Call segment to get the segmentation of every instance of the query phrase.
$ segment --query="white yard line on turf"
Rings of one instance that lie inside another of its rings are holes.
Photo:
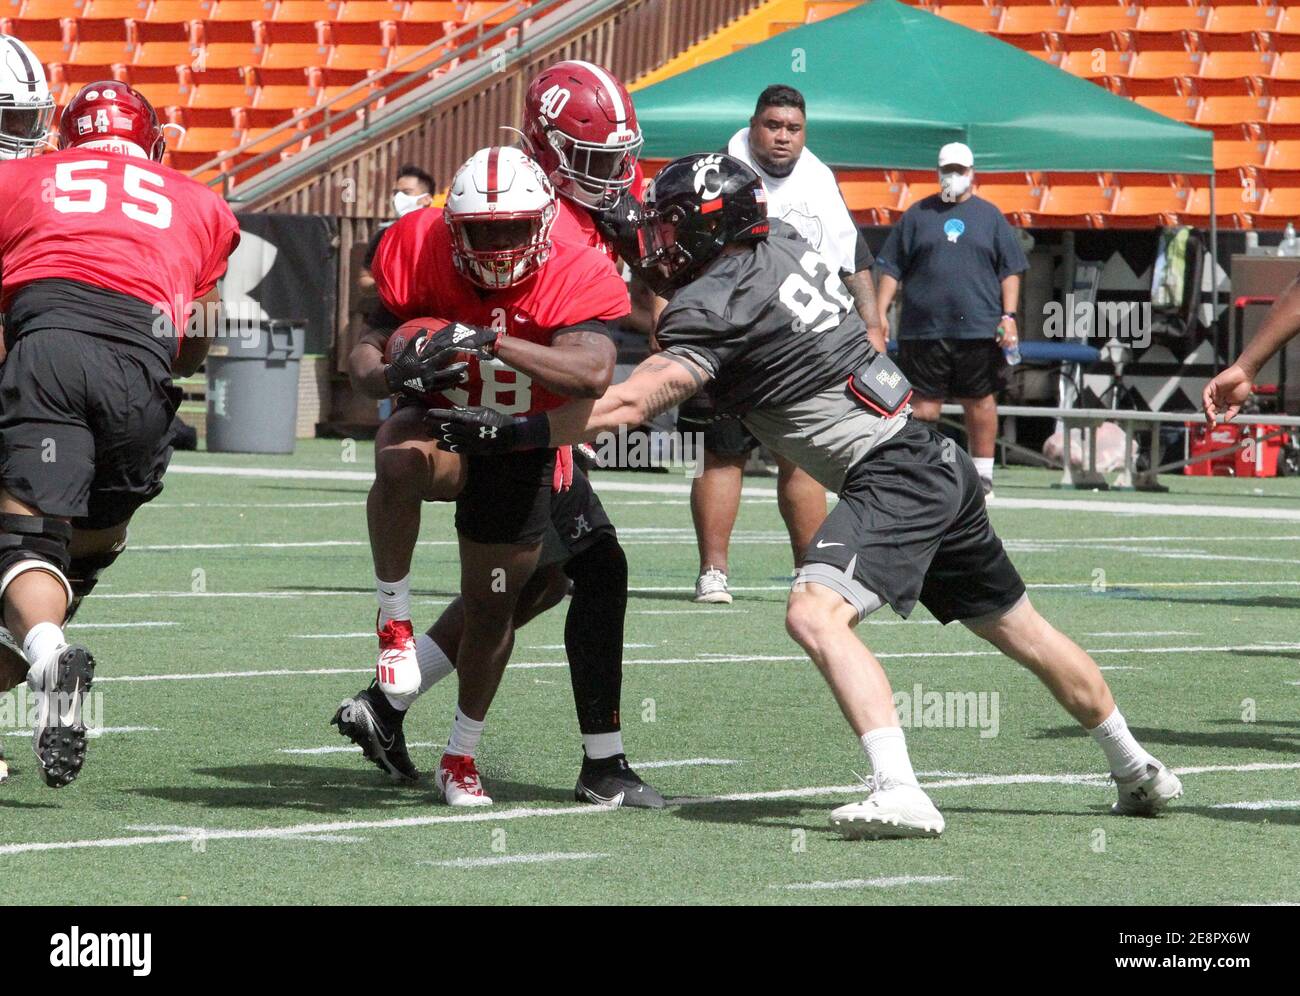
[[[1152,502],[1140,499],[1128,500],[998,497],[989,502],[993,510],[1051,510],[1137,516],[1250,519],[1276,521],[1300,521],[1300,509],[1263,506],[1211,505],[1196,503]],[[371,482],[374,473],[358,471],[309,470],[303,469],[172,464],[167,473],[262,478]],[[656,484],[608,480],[602,477],[594,482],[598,492],[689,496],[690,484],[665,483]],[[747,487],[742,488],[743,497],[776,498],[775,487]]]
[[[66,628],[70,630],[77,629],[120,629],[170,627],[180,625],[174,621],[141,621],[139,622],[102,623],[87,622],[83,623],[71,623]]]
[[[88,727],[86,735],[91,738],[108,735],[128,734],[146,732],[164,732],[159,728],[148,726],[122,726],[118,727]],[[5,735],[17,737],[31,737],[32,729],[21,729],[17,730],[7,731]]]
[[[206,830],[203,836],[206,841],[229,840],[269,840],[364,830],[403,829],[451,823],[484,822],[503,822],[537,817],[560,816],[606,816],[619,812],[613,808],[574,804],[565,806],[543,807],[522,806],[506,809],[487,807],[467,812],[376,820],[337,821],[250,829]],[[0,845],[0,856],[66,850],[131,847],[172,843],[192,843],[196,835],[189,833],[147,836],[11,843]],[[926,789],[975,786],[1029,784],[1080,784],[1105,787],[1107,776],[1102,774],[1063,774],[1059,775],[986,775],[921,784]],[[859,784],[803,788],[668,800],[674,805],[699,805],[770,799],[791,799],[859,795],[865,788]],[[1300,770],[1300,763],[1259,763],[1255,764],[1178,768],[1172,769],[1179,775],[1217,772],[1239,772]]]
[[[610,857],[604,853],[570,852],[546,852],[474,858],[462,858],[446,860],[421,860],[417,864],[437,867],[466,869],[519,864],[536,864],[569,861],[596,860]]]
[[[288,668],[235,671],[96,676],[96,681],[155,681],[327,675],[365,673],[373,671],[372,667],[301,669]],[[1181,654],[1227,652],[1275,652],[1300,650],[1300,643],[1262,643],[1220,646],[1093,648],[1087,651],[1094,656],[1112,654]],[[646,659],[629,658],[624,660],[624,665],[662,666],[677,665],[745,663],[786,663],[807,661],[806,655],[720,655]],[[972,650],[939,652],[929,651],[876,653],[877,659],[941,659],[987,657],[1002,657],[998,650]],[[509,663],[509,669],[568,668],[568,661],[525,662]],[[1141,668],[1107,664],[1104,669],[1116,670]]]
[[[873,888],[890,888],[913,885],[938,884],[960,880],[954,876],[896,876],[868,879],[853,879],[833,881],[813,881],[770,886],[787,890],[827,890]]]
[[[1209,807],[1215,809],[1260,810],[1272,810],[1279,809],[1283,810],[1300,809],[1300,800],[1271,800],[1246,801],[1216,804]]]
[[[361,747],[353,745],[336,745],[308,748],[288,748],[278,749],[277,753],[292,755],[321,755],[343,753],[361,753]],[[408,742],[407,748],[440,748],[444,744],[428,742]]]
[[[636,769],[654,769],[699,766],[728,766],[740,764],[739,760],[719,758],[692,758],[680,760],[639,761],[635,765]]]

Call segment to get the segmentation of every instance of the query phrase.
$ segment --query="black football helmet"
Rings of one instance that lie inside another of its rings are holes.
[[[758,173],[739,160],[725,154],[711,153],[684,157],[667,164],[656,176],[646,192],[640,227],[641,267],[659,267],[669,286],[676,289],[690,282],[732,242],[757,242],[766,239],[769,231],[766,193]]]

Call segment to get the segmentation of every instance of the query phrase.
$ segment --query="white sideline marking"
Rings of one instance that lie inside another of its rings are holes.
[[[518,864],[534,864],[564,861],[593,860],[607,858],[609,854],[601,853],[575,852],[543,852],[492,857],[470,858],[462,858],[446,860],[424,860],[416,863],[423,865],[451,868],[476,868]]]
[[[445,815],[393,818],[383,820],[337,821],[252,829],[206,830],[203,837],[208,840],[262,840],[373,829],[399,829],[451,823],[480,822],[500,822],[533,817],[608,815],[619,811],[611,807],[575,805],[548,807],[518,807],[500,810],[490,807]],[[114,848],[170,843],[191,843],[195,837],[191,832],[152,836],[13,843],[0,845],[0,855],[94,848]],[[1042,783],[1055,784],[1104,784],[1109,776],[1104,774],[1061,774],[1057,775],[986,775],[922,784],[926,788]],[[769,799],[807,798],[829,795],[854,795],[864,791],[861,783],[850,785],[814,787],[669,800],[678,805],[693,805]],[[1300,763],[1253,763],[1242,765],[1223,765],[1172,769],[1178,774],[1288,770],[1300,770]]]
[[[1123,582],[1107,580],[1107,590],[1122,589],[1203,587],[1292,586],[1300,585],[1300,580],[1283,579],[1279,580],[1211,580],[1181,582],[1165,581],[1139,581]],[[676,593],[686,597],[693,595],[693,588],[680,586],[650,587],[649,586],[629,587],[629,594],[648,593]],[[1095,585],[1091,582],[1048,582],[1032,583],[1026,582],[1027,589],[1092,589]],[[778,585],[729,586],[729,592],[789,592],[791,584]]]
[[[224,503],[194,502],[173,503],[165,502],[151,502],[141,508],[156,509],[201,509],[226,508],[251,509],[306,509],[344,507],[361,507],[367,503],[363,500],[347,501],[276,502],[257,503],[253,502],[228,502]]]
[[[139,622],[102,623],[89,622],[85,623],[71,623],[66,628],[70,630],[79,629],[118,629],[172,627],[180,624],[174,621],[141,621]]]
[[[729,614],[747,614],[747,609],[728,608],[702,608],[659,610],[635,610],[633,614],[645,615],[716,614],[722,613]]]
[[[372,631],[361,631],[363,632],[316,634],[294,634],[292,638],[303,639],[330,639],[375,638],[377,634]]]
[[[94,738],[108,734],[126,734],[144,732],[162,732],[159,728],[148,726],[122,726],[118,727],[87,727],[87,738]],[[5,732],[9,736],[16,736],[29,737],[33,734],[31,729],[19,729]]]
[[[775,885],[771,887],[789,890],[824,890],[870,888],[890,888],[909,885],[936,884],[960,880],[954,876],[896,876],[870,879],[853,879],[834,881],[818,881],[794,883],[781,886]]]
[[[361,753],[363,749],[357,745],[336,745],[308,748],[290,748],[278,749],[277,753],[292,755],[321,755],[343,753]],[[434,748],[443,747],[442,743],[422,742],[408,742],[407,748]]]
[[[1259,810],[1272,810],[1279,809],[1283,810],[1300,809],[1300,800],[1273,800],[1247,801],[1217,804],[1210,807],[1216,809]]]
[[[1088,499],[998,497],[989,504],[995,510],[1021,509],[1093,512],[1113,515],[1206,518],[1255,519],[1300,522],[1300,509],[1251,506],[1229,506],[1186,503]],[[171,464],[168,473],[261,478],[372,482],[375,476],[370,472],[227,466],[222,467],[182,464]],[[687,496],[692,488],[689,484],[651,484],[609,480],[602,477],[592,480],[598,493],[630,493]],[[742,497],[776,498],[776,488],[746,486],[742,488]]]
[[[95,681],[151,681],[293,676],[309,676],[371,673],[374,667],[348,667],[299,669],[289,668],[214,672],[97,676]],[[1267,643],[1222,646],[1152,647],[1128,648],[1094,648],[1086,651],[1091,655],[1122,654],[1171,654],[1246,651],[1269,652],[1300,650],[1300,644]],[[627,658],[624,665],[666,666],[673,665],[745,663],[783,663],[808,661],[806,655],[718,655],[675,658],[647,659]],[[939,652],[927,651],[877,653],[876,657],[881,660],[924,658],[944,659],[1005,656],[998,650],[972,650]],[[509,663],[508,669],[568,668],[568,661],[525,662]],[[1144,668],[1133,666],[1105,665],[1102,670],[1138,670]]]
[[[743,763],[739,760],[716,758],[691,758],[680,760],[645,761],[639,761],[634,765],[635,769],[655,769],[694,766],[728,766]]]
[[[1092,632],[1081,634],[1085,636],[1096,637],[1152,636],[1199,636],[1199,632],[1191,631],[1103,631],[1101,632]]]

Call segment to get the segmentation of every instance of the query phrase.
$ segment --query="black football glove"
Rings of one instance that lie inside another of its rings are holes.
[[[525,421],[484,407],[452,409],[431,409],[424,415],[425,427],[441,449],[457,453],[480,455],[509,453],[519,448],[519,427]]]
[[[412,338],[394,360],[383,369],[388,389],[394,394],[402,393],[418,398],[429,393],[436,393],[463,383],[468,378],[467,363],[463,361],[445,366],[441,366],[448,357],[430,348],[431,336],[421,335]]]
[[[594,214],[594,221],[599,231],[614,247],[618,255],[624,262],[634,266],[641,261],[641,246],[639,233],[643,212],[642,204],[630,190],[625,192],[615,204]]]
[[[440,357],[444,362],[449,359],[451,354],[456,352],[477,353],[482,358],[490,358],[495,356],[497,344],[503,334],[494,328],[469,325],[459,322],[451,322],[443,328],[429,336],[427,348],[435,357]]]

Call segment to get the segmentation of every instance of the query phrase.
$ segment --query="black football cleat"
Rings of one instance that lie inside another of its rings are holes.
[[[660,809],[665,808],[665,800],[653,787],[647,784],[632,770],[624,754],[598,760],[592,760],[584,755],[583,764],[575,789],[575,800],[603,806]]]
[[[33,748],[40,765],[41,775],[46,785],[53,788],[66,786],[76,779],[84,763],[86,753],[87,731],[83,714],[84,700],[92,685],[95,665],[94,658],[83,646],[71,645],[62,650],[56,660],[39,669],[34,667],[29,671],[28,682],[37,697],[38,709],[33,731]]]
[[[330,723],[339,727],[340,733],[362,749],[364,756],[383,771],[395,777],[417,782],[419,774],[409,755],[402,726],[405,713],[392,707],[384,697],[376,682],[372,681],[371,685],[350,699],[344,699]]]

